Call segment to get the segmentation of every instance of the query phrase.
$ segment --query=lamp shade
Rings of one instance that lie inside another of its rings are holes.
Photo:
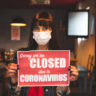
[[[25,19],[23,19],[19,17],[14,19],[13,19],[11,23],[9,24],[12,26],[26,26],[26,24],[24,20]]]

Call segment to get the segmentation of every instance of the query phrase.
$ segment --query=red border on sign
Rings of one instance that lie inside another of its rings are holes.
[[[57,50],[41,51],[33,50],[31,51],[17,51],[18,63],[19,67],[18,74],[18,86],[24,86],[22,87],[27,86],[59,86],[63,85],[64,86],[68,86],[70,82],[69,81],[69,76],[70,74],[68,69],[70,65],[70,51],[68,50]]]

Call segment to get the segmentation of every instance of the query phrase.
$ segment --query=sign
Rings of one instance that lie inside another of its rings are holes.
[[[66,86],[69,85],[69,69],[68,71],[69,65],[69,59],[70,59],[69,57],[70,51],[66,51],[62,50],[64,51],[18,51],[17,54],[19,67],[18,74],[18,86],[55,86],[62,85]]]
[[[11,26],[11,40],[20,40],[20,27],[18,26]]]

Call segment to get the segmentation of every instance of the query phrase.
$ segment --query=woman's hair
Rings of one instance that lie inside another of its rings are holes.
[[[52,29],[51,35],[52,37],[49,42],[48,47],[49,49],[54,50],[58,50],[59,49],[57,44],[56,33],[54,29],[53,22],[53,20],[51,14],[47,12],[39,12],[39,14],[38,12],[34,18],[33,18],[31,27],[31,31],[29,35],[30,36],[29,39],[28,49],[31,50],[35,50],[38,46],[38,45],[33,38],[33,30],[35,26],[36,28],[36,26],[39,21],[39,18],[41,22],[42,18],[45,19],[47,19],[47,21],[46,21],[48,24]],[[42,27],[44,25],[43,23]],[[45,25],[46,25],[46,24],[45,23]]]

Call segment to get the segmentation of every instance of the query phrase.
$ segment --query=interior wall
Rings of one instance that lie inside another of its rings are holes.
[[[77,65],[82,65],[86,67],[87,67],[88,61],[88,59],[89,55],[94,56],[94,62],[95,60],[95,29],[93,34],[92,32],[91,34],[91,27],[92,29],[91,25],[91,21],[92,23],[91,18],[93,15],[94,17],[96,13],[95,12],[95,8],[96,10],[95,5],[96,1],[94,0],[84,0],[83,2],[79,3],[78,8],[79,9],[84,9],[88,8],[88,5],[90,7],[89,16],[89,37],[84,40],[84,39],[80,41],[82,42],[78,43],[78,39],[76,39],[76,51],[77,61]]]
[[[31,32],[31,26],[32,18],[33,18],[35,13],[42,10],[45,11],[49,11],[52,15],[54,20],[54,24],[57,31],[56,30],[58,41],[58,42],[60,49],[64,49],[63,50],[65,49],[74,51],[74,39],[68,38],[67,38],[66,34],[67,18],[67,10],[63,9],[46,9],[48,8],[44,9],[45,8],[41,9],[37,9],[33,8],[35,9],[0,9],[1,14],[0,17],[0,48],[4,48],[5,50],[16,49],[24,47],[27,47],[28,46],[29,34],[30,30]],[[27,25],[28,26],[19,28],[21,29],[20,31],[21,39],[17,41],[15,40],[12,41],[11,38],[11,28],[10,23],[12,20],[13,19],[17,17],[20,17],[24,19],[27,24]]]

